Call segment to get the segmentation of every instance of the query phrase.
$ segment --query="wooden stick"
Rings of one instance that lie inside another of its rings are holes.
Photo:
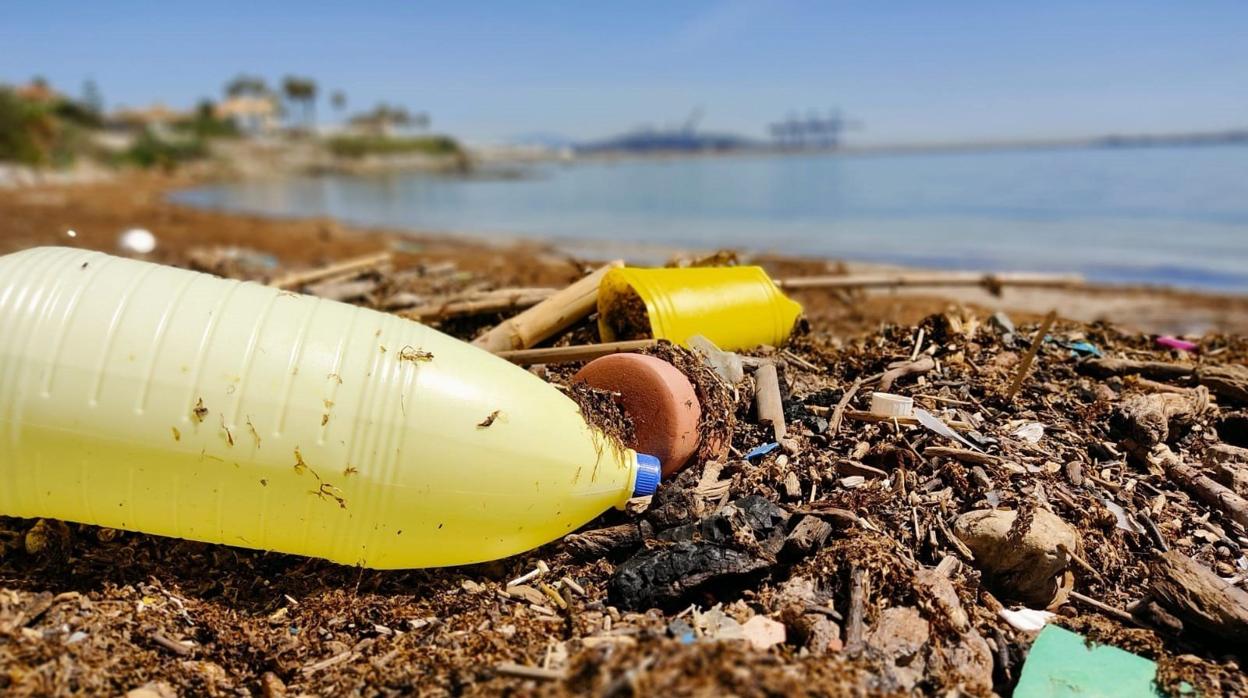
[[[869,594],[870,583],[866,575],[866,570],[855,565],[851,565],[850,579],[849,607],[847,612],[845,649],[850,652],[860,652],[864,646],[866,605]]]
[[[865,411],[859,411],[849,410],[844,412],[844,417],[859,421],[880,422],[895,422],[902,425],[910,426],[919,425],[918,419],[912,416],[888,416],[878,415]],[[971,429],[975,427],[967,422],[952,420],[942,420],[949,426],[956,429]]]
[[[508,662],[504,662],[495,666],[495,671],[502,675],[520,678],[542,680],[562,680],[566,677],[566,673],[562,671],[529,666]]]
[[[1145,457],[1150,464],[1160,465],[1169,477],[1190,492],[1206,503],[1217,508],[1231,519],[1248,528],[1248,500],[1187,464],[1165,444],[1159,444]]]
[[[390,251],[384,251],[346,260],[311,270],[291,273],[271,281],[269,285],[276,288],[287,289],[297,288],[313,282],[351,272],[363,272],[387,264],[392,260]]]
[[[526,365],[585,361],[615,353],[636,352],[658,344],[660,340],[646,339],[586,345],[521,350],[503,351],[496,352],[497,355],[519,365]]]
[[[1040,348],[1057,317],[1056,309],[1048,313],[1033,339],[1033,342],[1024,356],[1007,392],[1006,401],[1011,402],[1020,389]]]
[[[768,363],[759,367],[755,373],[755,392],[754,396],[757,416],[760,421],[766,421],[770,423],[775,442],[785,438],[786,428],[782,397],[780,391],[777,367],[772,363]]]
[[[456,298],[436,303],[430,303],[403,310],[396,314],[406,318],[417,320],[444,319],[474,315],[503,312],[531,307],[545,300],[555,293],[556,289],[534,288],[532,289],[507,289],[466,297]]]
[[[475,340],[472,344],[492,352],[496,352],[529,348],[577,322],[590,314],[596,307],[600,282],[610,270],[624,265],[620,259],[604,266],[516,316],[501,323]]]
[[[777,286],[784,290],[838,288],[885,288],[915,286],[983,286],[990,289],[1005,286],[1044,288],[1080,286],[1084,283],[1083,276],[1025,273],[951,272],[947,273],[912,273],[845,275],[800,277],[776,281]]]
[[[835,436],[839,430],[843,419],[846,408],[850,402],[855,396],[859,390],[863,382],[861,378],[857,378],[851,386],[843,395],[835,407],[832,413],[832,417],[829,421],[828,432],[830,436]]]
[[[1085,595],[1078,592],[1071,591],[1069,595],[1072,599],[1097,609],[1110,616],[1122,622],[1133,625],[1137,625],[1141,624],[1130,614],[1125,611],[1109,605],[1091,597]]]
[[[968,464],[995,466],[1003,462],[1003,458],[995,455],[977,452],[967,449],[933,446],[927,446],[923,452],[924,456],[931,457],[948,457]]]

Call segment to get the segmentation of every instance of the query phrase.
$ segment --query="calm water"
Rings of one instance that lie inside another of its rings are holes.
[[[640,243],[693,248],[731,247],[946,268],[1082,272],[1092,279],[1119,282],[1145,282],[1248,292],[1248,147],[1205,147],[1104,150],[1066,150],[900,155],[719,158],[537,166],[528,178],[516,180],[464,180],[413,174],[361,177],[336,176],[228,184],[179,192],[175,199],[195,205],[280,215],[327,215],[360,224],[497,237],[514,235],[570,242]]]

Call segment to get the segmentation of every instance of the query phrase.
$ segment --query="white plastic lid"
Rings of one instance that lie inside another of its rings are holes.
[[[884,417],[908,417],[913,415],[913,398],[884,392],[872,392],[870,410],[873,415]]]

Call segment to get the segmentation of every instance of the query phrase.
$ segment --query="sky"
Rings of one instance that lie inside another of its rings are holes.
[[[80,2],[0,0],[0,82],[17,83],[39,74],[67,93],[79,94],[86,79],[95,80],[109,108],[164,103],[187,108],[203,97],[219,98],[224,83],[240,72],[261,74],[276,83],[286,74],[314,77],[321,89],[320,116],[334,120],[327,96],[334,89],[346,91],[349,112],[384,101],[431,114],[434,128],[476,142],[500,142],[531,134],[555,134],[580,141],[644,127],[682,124],[695,109],[702,109],[701,129],[763,137],[768,124],[794,112],[838,108],[861,124],[846,140],[862,144],[945,142],[1228,129],[1248,126],[1248,3],[1059,0],[1020,2],[721,0],[598,2],[327,2],[282,0],[198,3],[140,1]]]

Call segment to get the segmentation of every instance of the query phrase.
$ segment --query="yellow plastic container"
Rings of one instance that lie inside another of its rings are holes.
[[[601,283],[598,297],[599,329],[604,341],[616,340],[616,333],[606,320],[608,308],[630,289],[643,300],[649,318],[652,336],[686,346],[690,336],[704,335],[719,347],[729,351],[748,349],[764,344],[779,346],[787,340],[802,312],[802,307],[781,292],[760,266],[738,267],[674,268],[624,268],[611,270]]]
[[[424,326],[386,314],[257,285],[76,249],[43,247],[0,258],[0,515],[54,518],[209,542],[293,553],[378,568],[442,566],[497,559],[549,542],[656,484],[654,460],[611,445],[563,394],[521,368]]]

